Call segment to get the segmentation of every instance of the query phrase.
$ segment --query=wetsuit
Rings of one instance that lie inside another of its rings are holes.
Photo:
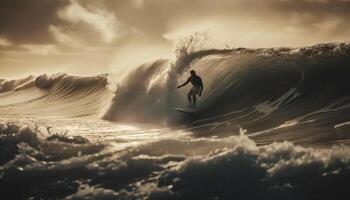
[[[190,76],[186,82],[186,83],[191,82],[191,83],[193,86],[191,90],[189,91],[189,95],[196,95],[200,93],[201,88],[203,88],[203,84],[202,79],[198,76]]]

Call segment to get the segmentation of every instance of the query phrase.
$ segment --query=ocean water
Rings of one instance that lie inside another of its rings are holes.
[[[348,199],[350,194],[348,187],[350,183],[350,149],[349,145],[350,117],[350,43],[329,43],[294,49],[286,48],[264,49],[214,49],[181,53],[175,61],[162,59],[135,67],[115,82],[115,75],[105,74],[93,77],[85,77],[61,73],[50,75],[31,76],[16,80],[0,80],[0,199],[204,199]],[[173,111],[174,107],[186,106],[186,88],[179,90],[175,86],[186,79],[189,69],[195,69],[204,81],[204,95],[199,99],[198,112],[190,115]]]

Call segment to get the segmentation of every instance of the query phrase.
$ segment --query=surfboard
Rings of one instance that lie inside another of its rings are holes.
[[[198,112],[199,111],[193,108],[174,108],[174,110],[182,113],[189,114],[193,114]]]

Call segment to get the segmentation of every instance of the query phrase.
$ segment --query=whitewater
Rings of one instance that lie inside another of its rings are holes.
[[[159,59],[133,68],[121,75],[115,80],[116,75],[109,74],[87,77],[62,73],[47,75],[29,76],[22,79],[10,80],[0,79],[0,199],[204,199],[336,199],[348,199],[350,178],[350,77],[350,42],[321,44],[298,48],[269,48],[251,49],[245,48],[193,50],[189,45],[177,50],[177,60]],[[172,108],[186,106],[186,93],[189,88],[178,90],[176,85],[186,80],[191,69],[195,70],[204,80],[204,92],[198,103],[199,112],[190,115],[176,112]]]

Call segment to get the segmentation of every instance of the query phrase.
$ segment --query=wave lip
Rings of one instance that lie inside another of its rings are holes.
[[[2,82],[0,82],[0,93],[6,92],[14,90],[18,90],[16,89],[23,87],[28,84],[33,82],[35,80],[35,76],[31,75],[27,77],[22,79],[12,80],[2,80]]]

